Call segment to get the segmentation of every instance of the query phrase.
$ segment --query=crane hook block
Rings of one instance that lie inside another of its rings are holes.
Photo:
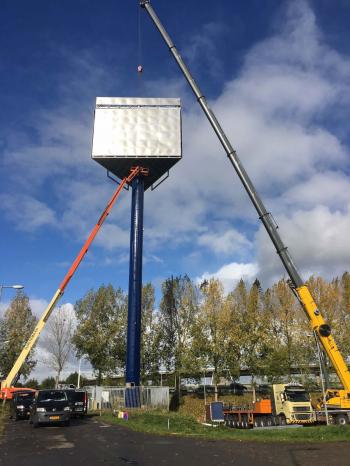
[[[138,65],[137,69],[138,73],[142,73],[143,71],[143,66],[142,65]]]

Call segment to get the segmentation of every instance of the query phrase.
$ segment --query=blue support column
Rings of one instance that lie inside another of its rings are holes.
[[[143,214],[144,192],[144,181],[142,175],[135,178],[132,183],[131,233],[130,240],[129,290],[128,299],[128,318],[127,341],[126,380],[126,384],[133,386],[140,386],[140,380],[141,318],[142,280],[142,263],[143,241]]]

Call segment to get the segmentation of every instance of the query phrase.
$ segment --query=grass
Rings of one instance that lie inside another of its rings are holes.
[[[193,417],[184,415],[177,413],[159,412],[159,411],[146,412],[136,411],[129,412],[129,420],[127,421],[115,417],[109,412],[102,413],[101,420],[107,423],[121,425],[135,431],[153,434],[164,435],[175,435],[196,437],[214,440],[224,440],[274,442],[299,442],[306,443],[344,441],[350,441],[350,426],[316,426],[280,429],[266,429],[262,430],[254,429],[245,430],[222,427],[213,428],[204,426],[197,422]]]
[[[191,416],[200,422],[203,422],[205,417],[205,410],[204,399],[203,397],[199,397],[195,394],[189,394],[181,397],[181,403],[178,412],[183,415],[187,416]],[[251,394],[247,394],[242,396],[234,395],[229,395],[219,396],[218,400],[227,403],[231,404],[244,405],[248,404],[252,402],[252,398]],[[209,403],[215,400],[214,395],[210,395],[206,397],[206,402]]]

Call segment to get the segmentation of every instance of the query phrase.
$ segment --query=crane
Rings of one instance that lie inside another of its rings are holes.
[[[292,290],[302,306],[312,329],[316,335],[323,349],[327,355],[344,389],[328,389],[326,396],[328,409],[350,409],[350,373],[343,357],[334,340],[331,327],[324,319],[307,286],[301,277],[291,257],[287,248],[283,242],[277,229],[278,228],[271,214],[266,208],[241,162],[237,154],[208,103],[178,51],[176,47],[157,15],[149,0],[140,0],[140,7],[145,9],[157,28],[192,90],[198,102],[224,149],[228,158],[242,183],[262,222],[289,276]]]
[[[130,184],[135,177],[141,173],[147,177],[148,170],[138,166],[139,167],[132,167],[128,176],[122,179],[99,219],[71,266],[58,288],[50,302],[37,323],[32,333],[7,376],[1,383],[1,390],[0,394],[3,399],[9,398],[11,393],[11,387],[28,355],[38,339],[57,302],[62,296],[69,282],[78,268],[93,241],[110,212],[120,193],[126,184]]]

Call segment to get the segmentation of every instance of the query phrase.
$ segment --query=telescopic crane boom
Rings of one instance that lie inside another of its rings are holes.
[[[139,174],[147,175],[148,170],[140,167],[133,167],[128,177],[123,178],[99,219],[73,263],[43,314],[39,320],[34,330],[6,378],[1,384],[1,388],[4,399],[7,397],[7,393],[6,389],[10,388],[14,380],[19,372],[29,353],[35,344],[41,333],[56,304],[63,294],[67,286],[80,264],[101,227],[111,210],[120,193],[125,185],[128,184]]]
[[[290,278],[292,284],[292,288],[303,308],[310,323],[312,329],[316,334],[323,348],[330,360],[345,390],[328,390],[328,407],[350,408],[350,375],[349,370],[339,350],[331,333],[331,329],[322,316],[308,288],[305,284],[295,266],[290,255],[279,234],[271,213],[267,211],[261,199],[234,149],[213,112],[209,107],[205,97],[196,83],[173,42],[155,12],[149,0],[140,0],[140,6],[146,10],[156,26],[196,97],[201,107],[223,147],[229,159],[241,181],[257,212]]]

